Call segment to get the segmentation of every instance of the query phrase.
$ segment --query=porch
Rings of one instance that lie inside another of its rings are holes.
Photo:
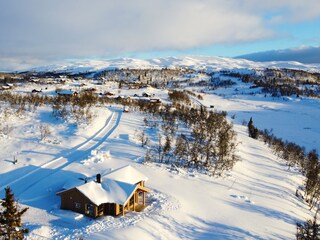
[[[120,206],[120,211],[122,214],[123,215],[128,212],[131,211],[140,212],[146,208],[146,199],[145,201],[146,194],[149,190],[147,188],[140,186],[130,198],[123,206]]]

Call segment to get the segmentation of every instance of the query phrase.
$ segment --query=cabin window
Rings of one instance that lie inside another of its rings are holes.
[[[143,203],[144,195],[143,197],[144,194],[141,190],[138,195],[138,204],[143,204]]]
[[[86,204],[85,207],[85,213],[89,215],[92,215],[93,217],[94,213],[94,205],[92,204]]]
[[[81,204],[77,202],[73,203],[75,204],[75,208],[78,209],[82,208],[81,207]]]
[[[134,198],[133,195],[130,199],[130,203],[129,204],[130,206],[134,204]]]

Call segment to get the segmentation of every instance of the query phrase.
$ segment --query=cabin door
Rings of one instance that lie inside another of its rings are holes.
[[[115,204],[113,203],[106,203],[105,205],[104,203],[105,209],[105,215],[110,215],[114,216],[116,215],[115,210]]]
[[[94,208],[95,209],[93,204],[86,204],[85,207],[85,212],[86,214],[91,216],[95,216],[94,212]]]

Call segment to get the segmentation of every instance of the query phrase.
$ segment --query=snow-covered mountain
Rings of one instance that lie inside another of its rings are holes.
[[[250,69],[273,68],[288,68],[304,70],[315,72],[319,72],[320,64],[304,64],[293,61],[289,61],[255,62],[243,59],[237,59],[218,57],[210,57],[202,56],[200,57],[175,57],[157,58],[145,60],[140,59],[126,58],[106,60],[87,60],[71,61],[63,63],[33,68],[31,71],[42,72],[59,72],[78,73],[98,71],[117,68],[153,69],[185,67],[199,70],[214,71],[228,69]]]
[[[304,63],[319,63],[320,61],[320,48],[319,46],[317,47],[307,47],[291,48],[287,49],[275,50],[260,52],[242,55],[237,57],[237,58],[246,59],[254,61],[263,61],[261,62],[270,61],[289,61],[293,60],[298,61]]]

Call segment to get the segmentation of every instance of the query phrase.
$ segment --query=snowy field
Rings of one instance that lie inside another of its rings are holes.
[[[271,129],[275,135],[304,146],[307,150],[316,149],[320,151],[319,145],[320,129],[318,122],[320,118],[320,107],[319,100],[304,97],[296,98],[277,98],[251,93],[250,85],[237,82],[238,84],[226,89],[219,89],[214,92],[201,93],[204,99],[199,102],[194,98],[194,102],[208,107],[214,104],[214,109],[228,111],[228,120],[233,121],[238,143],[237,153],[241,159],[230,172],[225,173],[220,179],[184,169],[172,170],[168,166],[154,163],[141,164],[146,149],[140,146],[136,131],[144,128],[143,119],[145,115],[138,112],[123,113],[122,108],[115,106],[94,107],[95,118],[90,125],[76,125],[72,122],[57,120],[53,117],[49,107],[41,107],[34,112],[27,111],[23,116],[11,116],[0,121],[8,121],[14,127],[9,136],[1,135],[0,170],[0,192],[3,197],[5,187],[10,186],[21,205],[29,208],[23,219],[26,226],[30,231],[26,239],[195,239],[295,239],[296,222],[304,221],[311,216],[308,206],[300,199],[295,196],[296,189],[303,184],[303,178],[294,167],[289,170],[284,161],[276,157],[268,147],[261,142],[248,137],[247,128],[242,123],[252,117],[255,125],[262,129]],[[152,190],[147,198],[148,207],[142,212],[132,212],[116,218],[109,216],[94,220],[72,212],[59,209],[60,199],[56,194],[66,184],[77,181],[81,178],[92,178],[98,173],[105,174],[112,170],[130,164],[150,178],[145,185]],[[44,140],[39,140],[39,124],[49,124],[52,134]],[[155,89],[149,91],[167,101],[167,91]],[[27,89],[22,87],[15,89],[21,93],[29,91],[35,86],[28,86]],[[132,90],[121,90],[123,94],[132,94]],[[14,156],[19,161],[13,163]],[[47,89],[48,94],[55,90]]]

